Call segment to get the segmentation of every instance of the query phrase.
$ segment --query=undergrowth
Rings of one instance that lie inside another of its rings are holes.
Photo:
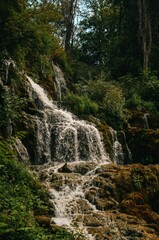
[[[55,240],[60,239],[69,240],[73,239],[72,235],[62,228],[58,228],[56,229],[52,228],[48,228],[41,226],[36,222],[35,217],[36,214],[41,214],[42,212],[48,214],[48,208],[46,203],[48,202],[48,195],[46,191],[39,181],[36,179],[26,166],[19,162],[18,162],[14,153],[10,146],[12,139],[0,141],[0,240]]]

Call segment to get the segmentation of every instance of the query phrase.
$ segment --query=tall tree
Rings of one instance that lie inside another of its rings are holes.
[[[157,0],[153,4],[148,0],[139,0],[135,1],[123,0],[87,0],[86,3],[87,8],[89,8],[91,14],[86,16],[82,22],[82,26],[80,35],[81,45],[81,49],[83,53],[83,58],[92,63],[102,64],[106,67],[107,65],[115,77],[123,75],[129,72],[136,74],[141,68],[148,69],[151,65],[150,61],[153,41],[152,24],[152,20],[156,14],[151,12],[156,12],[153,6],[157,4]],[[154,23],[157,27],[157,16]]]
[[[90,0],[86,2],[87,9],[89,7],[89,15],[85,16],[84,20],[81,21],[81,30],[79,34],[81,50],[81,55],[82,59],[88,63],[92,64],[96,64],[104,67],[108,67],[109,63],[112,59],[111,54],[113,54],[114,48],[118,38],[119,32],[118,28],[119,8],[110,3],[110,1],[102,0],[94,1]]]
[[[143,67],[146,71],[148,69],[149,65],[149,58],[151,50],[152,39],[151,30],[150,16],[150,12],[148,11],[149,7],[149,1],[147,0],[138,0],[139,19],[139,34],[141,41],[143,56]]]
[[[61,10],[61,13],[63,17],[62,21],[62,25],[60,26],[62,33],[62,37],[64,41],[65,50],[68,51],[70,51],[71,48],[73,43],[74,32],[75,20],[76,14],[80,0],[54,0],[53,2],[57,4]]]

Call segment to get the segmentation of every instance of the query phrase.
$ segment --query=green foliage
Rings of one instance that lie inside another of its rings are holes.
[[[91,100],[86,96],[79,96],[73,93],[69,92],[63,99],[63,101],[64,105],[70,108],[75,114],[79,115],[83,115],[96,114],[98,111],[98,104],[97,104]]]
[[[59,22],[61,18],[59,11],[56,6],[52,3],[43,2],[39,1],[22,1],[18,0],[15,4],[10,2],[7,2],[3,4],[1,19],[0,42],[0,47],[1,53],[0,60],[4,58],[4,52],[16,62],[17,66],[24,70],[28,70],[42,78],[42,77],[46,77],[53,76],[52,65],[52,59],[63,63],[63,65],[66,65],[66,59],[63,48],[60,45],[60,41],[57,37],[55,24]]]
[[[126,102],[126,107],[130,109],[135,109],[144,110],[150,112],[156,112],[157,110],[157,103],[159,96],[158,97],[159,81],[157,77],[157,76],[152,73],[147,71],[148,72],[141,71],[140,75],[138,77],[134,77],[130,74],[119,78],[120,85],[122,88],[125,94]]]
[[[124,119],[125,118],[124,114],[124,110],[125,100],[122,89],[120,88],[116,82],[110,81],[106,81],[105,77],[102,74],[97,80],[93,81],[88,81],[87,85],[85,85],[81,88],[90,99],[95,102],[99,105],[99,108],[98,117],[112,125],[112,123],[114,123],[113,127],[119,127],[121,123]]]
[[[102,73],[100,77],[99,76],[96,80],[82,81],[84,82],[74,84],[74,92],[76,93],[68,93],[63,99],[63,105],[65,106],[69,106],[69,109],[73,111],[75,114],[84,115],[93,114],[94,116],[99,118],[103,120],[103,121],[107,121],[107,123],[112,125],[113,123],[113,127],[121,127],[122,121],[126,121],[125,120],[124,110],[125,100],[122,89],[117,83],[118,82],[110,81],[106,81],[105,77]]]
[[[143,185],[143,181],[144,181],[143,177],[139,174],[137,173],[133,173],[132,177],[132,181],[133,185],[134,186],[136,190],[140,191],[142,189]]]
[[[55,227],[52,232],[53,232],[53,235],[51,239],[56,240],[74,240],[76,239],[74,235],[68,232],[67,231],[66,229],[59,227]]]
[[[132,109],[136,108],[137,109],[141,109],[143,101],[142,100],[140,96],[136,93],[135,93],[127,100],[126,105],[129,109]]]
[[[48,211],[46,203],[43,202],[43,200],[48,201],[48,195],[46,191],[37,180],[25,166],[17,161],[14,152],[11,150],[10,145],[14,139],[7,139],[9,140],[0,141],[0,239],[15,240],[50,240],[50,239],[54,240],[61,239],[69,240],[73,240],[73,236],[65,230],[61,228],[57,229],[49,230],[39,226],[35,219],[34,214],[36,212],[44,211],[46,212]]]
[[[104,80],[106,79],[99,79],[95,81],[92,81],[92,80],[88,82],[87,89],[87,93],[90,97],[90,98],[99,103],[102,103],[106,95],[107,89],[107,87],[108,83]]]
[[[143,86],[141,90],[141,95],[144,100],[149,100],[147,101],[155,102],[159,100],[159,80],[157,76],[153,73],[149,71],[150,72],[145,73],[141,73],[143,74],[141,75],[143,84],[141,85]]]
[[[125,117],[124,116],[123,112],[125,101],[122,90],[118,87],[110,83],[108,84],[107,85],[107,90],[105,94],[105,96],[103,102],[105,111],[109,114],[107,115],[113,116],[119,118]]]
[[[22,110],[25,106],[27,103],[27,102],[26,98],[22,98],[17,95],[13,94],[15,93],[10,93],[9,91],[7,92],[2,92],[1,96],[0,97],[1,102],[0,103],[0,126],[8,126],[9,123],[17,121],[21,116]]]
[[[112,44],[110,43],[114,42],[118,34],[116,26],[118,17],[119,17],[119,12],[116,7],[112,4],[109,4],[109,8],[107,1],[88,1],[87,6],[91,12],[91,13],[88,18],[88,15],[81,21],[80,25],[79,37],[80,41],[79,56],[82,61],[87,63],[90,64],[97,65],[106,66],[109,60],[110,55],[108,54],[110,53],[112,49]]]
[[[144,184],[144,174],[143,176],[144,172],[143,173],[142,169],[134,167],[134,168],[131,169],[131,173],[132,183],[134,187],[137,191],[139,191],[143,188]]]

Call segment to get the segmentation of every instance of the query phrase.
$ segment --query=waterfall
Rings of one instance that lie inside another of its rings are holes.
[[[10,83],[10,78],[9,80],[10,76],[9,78],[10,71],[12,75],[13,70],[15,66],[15,62],[11,59],[8,60],[5,60],[6,69],[5,78],[5,82],[6,84]]]
[[[67,88],[66,83],[63,72],[61,70],[59,67],[53,64],[53,69],[55,73],[55,88],[57,96],[57,100],[61,101],[62,93],[62,92],[66,92]]]
[[[143,126],[145,129],[149,129],[149,125],[147,116],[149,116],[149,114],[147,113],[145,113],[142,118],[143,120]]]
[[[62,168],[60,164],[58,167],[53,167],[47,168],[42,170],[41,175],[45,180],[50,190],[50,204],[53,206],[55,214],[52,218],[52,223],[56,223],[57,225],[66,227],[75,234],[80,233],[83,240],[96,240],[95,236],[89,232],[90,221],[89,219],[94,218],[102,225],[106,224],[107,220],[104,212],[96,208],[95,204],[87,200],[86,196],[85,196],[88,191],[91,191],[93,179],[98,176],[95,171],[103,165],[101,164],[87,164],[87,162],[81,162],[75,163],[68,163],[67,166],[70,171],[68,174]],[[86,167],[86,163],[87,165],[87,172],[84,176],[81,171],[82,167]]]
[[[124,163],[124,156],[123,149],[121,144],[118,140],[117,133],[115,130],[110,127],[110,132],[112,136],[113,148],[113,159],[114,163],[121,165]]]
[[[131,151],[127,143],[126,136],[124,132],[122,132],[123,140],[123,145],[125,146],[124,153],[125,157],[125,161],[123,161],[127,164],[133,163],[132,162],[133,159]]]
[[[28,85],[28,91],[30,100],[36,104],[37,112],[34,118],[36,133],[36,137],[37,141],[36,146],[36,162],[37,164],[54,162],[54,167],[47,166],[43,171],[41,179],[47,186],[50,190],[50,205],[52,205],[54,210],[54,215],[52,218],[52,223],[65,227],[70,231],[77,235],[80,234],[80,239],[87,240],[95,240],[95,235],[89,231],[89,217],[93,214],[97,214],[97,218],[100,218],[101,211],[97,210],[95,205],[86,199],[85,195],[91,186],[91,182],[95,176],[96,169],[102,164],[107,164],[109,160],[109,157],[105,151],[100,134],[94,125],[82,120],[78,120],[76,116],[69,112],[58,108],[52,100],[48,98],[43,88],[36,83],[29,77],[27,75]],[[71,173],[71,167],[79,170]],[[104,214],[101,220],[102,224],[106,218]],[[69,165],[67,173],[67,164]]]
[[[100,134],[94,125],[90,124],[85,121],[81,121],[77,119],[71,113],[58,108],[47,96],[43,88],[36,83],[29,77],[27,75],[27,79],[29,83],[28,88],[29,97],[34,103],[38,109],[38,113],[35,117],[37,137],[37,156],[36,163],[56,162],[60,162],[85,161],[90,161],[101,162],[108,161],[109,157],[105,151]]]

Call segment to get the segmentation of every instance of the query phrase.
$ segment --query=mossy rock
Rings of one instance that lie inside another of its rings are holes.
[[[128,145],[131,146],[131,150],[133,158],[133,162],[136,162],[144,164],[159,163],[159,130],[148,129],[144,129],[138,128],[134,127],[136,128],[131,128],[127,129],[126,133]]]

